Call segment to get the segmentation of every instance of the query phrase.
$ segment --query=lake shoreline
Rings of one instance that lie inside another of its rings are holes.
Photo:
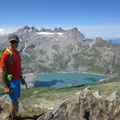
[[[109,75],[98,73],[92,72],[88,72],[76,71],[72,71],[66,72],[60,71],[62,72],[58,72],[48,73],[34,73],[37,74],[47,74],[60,73],[78,73],[91,74],[104,76],[111,76]]]
[[[55,74],[68,73],[79,73],[88,74],[97,75],[110,77],[108,75],[97,73],[88,72],[74,71],[65,72],[61,71],[61,72],[47,73],[31,73],[23,74],[23,76],[27,77],[25,79],[27,83],[29,88],[30,88],[34,87],[35,77],[39,74]],[[101,80],[101,79],[98,81],[98,84]],[[105,79],[106,79],[106,78],[105,77]],[[103,80],[103,79],[102,78],[102,80]]]

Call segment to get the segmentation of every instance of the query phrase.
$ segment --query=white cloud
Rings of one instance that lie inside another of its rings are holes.
[[[5,30],[0,28],[0,33],[1,35],[5,33]]]
[[[120,38],[120,25],[113,25],[109,26],[80,26],[78,27],[80,31],[84,34],[85,34],[86,37],[90,38],[101,37],[107,39]]]
[[[20,28],[17,27],[0,27],[0,35],[3,35],[14,32],[18,29]]]

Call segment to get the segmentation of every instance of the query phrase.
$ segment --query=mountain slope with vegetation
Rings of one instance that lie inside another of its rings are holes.
[[[84,36],[76,27],[68,30],[64,30],[61,28],[55,28],[54,30],[42,28],[39,31],[38,29],[34,27],[24,26],[16,31],[15,34],[19,35],[20,41],[20,45],[19,49],[22,57],[22,63],[23,73],[33,73],[50,72],[48,73],[57,72],[67,72],[74,71],[95,72],[105,74],[114,75],[118,75],[120,72],[120,45],[116,44],[112,44],[112,41],[106,41],[99,37],[95,39],[89,39]],[[8,35],[4,36],[0,36],[0,49],[7,46],[7,37]]]

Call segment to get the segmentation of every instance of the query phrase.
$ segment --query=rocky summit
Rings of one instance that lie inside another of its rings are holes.
[[[34,106],[34,104],[32,104],[29,106],[19,103],[18,111],[21,116],[21,120],[27,119],[38,120],[120,120],[120,91],[117,90],[110,95],[108,97],[104,98],[97,92],[99,91],[95,91],[88,86],[87,88],[81,91],[76,92],[73,96],[66,99],[62,102],[58,108],[51,110],[44,109],[37,107]],[[7,99],[9,99],[7,95],[2,95],[4,96],[0,97],[0,120],[6,120],[8,116],[9,100]],[[45,104],[44,105],[45,107]]]
[[[82,92],[79,92],[73,97],[66,100],[62,103],[58,109],[52,112],[49,112],[39,117],[37,120],[120,120],[120,93],[117,91],[114,92],[109,98],[110,99],[103,99],[99,94],[96,90],[96,92],[92,92],[89,87]]]

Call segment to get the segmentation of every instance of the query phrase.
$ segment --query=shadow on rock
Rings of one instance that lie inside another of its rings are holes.
[[[42,114],[40,115],[36,115],[32,117],[21,117],[21,119],[19,120],[37,120],[40,116],[44,115]]]

